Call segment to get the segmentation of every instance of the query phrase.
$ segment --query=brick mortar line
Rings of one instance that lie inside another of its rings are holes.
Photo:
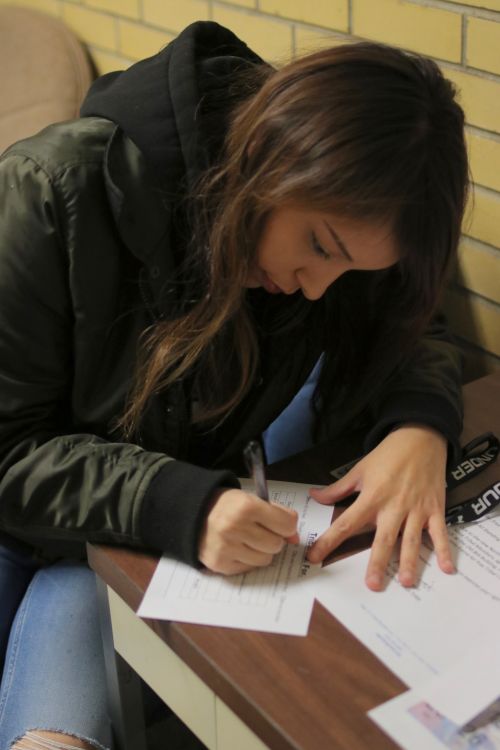
[[[409,3],[423,7],[438,9],[456,13],[464,13],[468,15],[498,22],[500,23],[500,11],[495,11],[490,9],[467,5],[449,0],[405,0]]]
[[[85,44],[85,46],[88,50],[91,55],[94,53],[103,54],[110,56],[115,57],[130,64],[137,62],[137,60],[133,59],[117,50],[113,50],[105,49],[97,45],[93,44]]]
[[[461,43],[462,47],[461,54],[461,62],[464,67],[467,67],[467,51],[468,47],[467,43],[468,39],[468,17],[464,14],[461,18]]]
[[[70,0],[56,0],[61,3],[61,8],[76,7],[89,11],[87,12],[98,14],[117,21],[126,21],[140,25],[153,30],[165,31],[166,29],[162,27],[155,26],[144,19],[144,12],[142,0],[140,0],[139,10],[142,15],[138,18],[119,14],[108,10],[92,7],[78,3],[71,2]],[[207,6],[210,4],[210,0],[202,0]],[[177,35],[179,31],[173,31],[171,33]]]
[[[485,68],[478,68],[471,64],[469,64],[464,67],[464,71],[467,72],[476,73],[483,73],[488,74],[491,76],[496,76],[499,80],[500,83],[500,73],[495,73],[494,71],[483,69]]]
[[[324,27],[320,27],[298,22],[294,24],[294,28],[306,32],[312,32],[319,36],[319,37],[324,36],[325,42],[329,37],[345,39],[346,43],[354,41],[361,41],[361,38],[357,38],[347,32],[338,30],[330,29]]]
[[[483,184],[479,182],[471,181],[472,188],[471,189],[471,195],[473,192],[473,190],[477,188],[482,189],[493,192],[494,193],[500,197],[500,188],[493,188],[489,186]]]
[[[492,308],[495,312],[500,311],[500,304],[469,288],[457,282],[452,282],[453,286],[448,287],[449,291],[454,291],[459,292],[459,296],[464,297],[471,297],[481,302],[487,309]]]
[[[465,286],[463,281],[455,280],[448,285],[448,292],[455,293],[462,299],[472,299],[476,300],[487,308],[491,306],[495,309],[498,308],[500,311],[500,304],[469,287]],[[492,350],[484,349],[494,356],[500,356],[495,354]]]
[[[486,187],[477,183],[473,183],[474,185],[474,191],[478,191],[480,194],[484,193],[488,194],[495,200],[500,200],[500,191],[493,188]]]
[[[256,8],[251,8],[244,6],[237,6],[223,0],[213,0],[214,10],[218,7],[236,11],[249,16],[277,22],[289,26],[292,24],[312,26],[317,29],[334,33],[348,34],[345,30],[337,29],[332,27],[316,25],[308,21],[290,17],[285,17],[272,14]]]
[[[119,40],[118,21],[122,18],[111,14],[93,10],[93,12],[101,15],[105,15],[113,21],[113,33],[115,48],[113,49],[108,48],[106,49],[99,47],[100,50],[109,53],[119,52]],[[88,47],[97,46],[92,43],[87,41],[81,36],[82,30],[78,25],[70,26],[64,17],[64,14],[61,12],[60,18],[73,32],[76,36],[80,38],[80,41]],[[74,7],[75,3],[64,2],[61,8],[70,7]],[[81,8],[85,6],[77,6]]]
[[[119,51],[121,48],[121,37],[119,23],[119,18],[115,16],[114,21],[114,32],[116,43],[116,47]]]
[[[124,17],[120,17],[116,19],[119,21],[127,22],[139,28],[143,28],[149,31],[172,34],[173,36],[177,36],[180,32],[173,30],[169,30],[163,27],[156,26],[150,23],[150,22],[134,20],[129,18]]]
[[[500,83],[500,74],[497,74],[490,71],[486,71],[482,69],[477,69],[470,66],[463,67],[460,64],[434,57],[431,59],[433,59],[439,62],[444,66],[455,71],[470,75],[472,77],[478,78],[482,80],[488,80],[495,83]]]
[[[81,3],[75,3],[68,0],[59,0],[62,8],[77,8],[87,12],[90,14],[95,14],[116,20],[129,20],[138,22],[139,19],[128,16],[122,15],[103,9],[88,6]]]
[[[475,245],[479,245],[480,247],[474,249],[480,249],[490,255],[497,256],[500,261],[500,247],[468,235],[465,232],[461,234],[461,241],[462,239],[472,243]]]
[[[481,249],[484,252],[490,255],[494,256],[495,261],[500,263],[500,247],[487,242],[477,238],[469,234],[464,233],[460,236],[465,240],[477,243],[482,247],[480,248],[474,248],[477,250]],[[465,231],[470,233],[470,226]]]
[[[500,83],[500,75],[479,69],[472,68],[463,66],[462,63],[456,63],[449,60],[428,54],[415,52],[433,60],[440,65],[449,67],[460,72],[465,73],[469,72],[472,74],[480,73],[476,77],[483,79],[491,79]],[[344,37],[348,41],[356,42],[373,41],[377,44],[377,40],[367,36],[359,36],[353,33],[348,32],[325,27],[316,26],[305,22],[295,21],[295,25],[306,30],[319,33],[324,32],[334,35]],[[413,52],[407,47],[403,47],[396,43],[391,43],[391,45],[408,52]],[[490,132],[495,134],[495,131],[487,131],[485,128],[485,132]]]
[[[0,4],[0,6],[23,7],[27,9],[34,10],[39,10],[32,5],[21,6],[17,5],[13,5],[7,0],[3,0]],[[56,5],[57,13],[58,14],[53,17],[60,18],[62,14],[61,11],[62,6],[61,5],[61,0],[54,0]]]
[[[119,16],[115,14],[107,13],[103,11],[102,14],[114,20],[117,31],[118,38],[117,43],[120,41],[119,26],[119,22],[125,22],[147,30],[162,33],[169,34],[175,38],[179,33],[177,30],[171,29],[170,30],[163,27],[156,26],[142,19],[138,19],[125,16]],[[102,47],[98,47],[94,45],[99,51],[105,51]],[[93,11],[97,13],[101,11]]]
[[[63,3],[67,6],[73,6],[78,5],[91,11],[100,12],[112,15],[118,18],[130,18],[130,16],[121,15],[119,12],[115,12],[111,11],[98,7],[89,4],[84,0],[79,0],[76,3],[72,0],[58,0]],[[139,15],[139,19],[143,17],[143,0],[137,0],[137,7]]]
[[[491,140],[500,145],[500,133],[493,131],[470,124],[466,122],[466,132],[470,132],[473,136],[474,135],[485,138],[485,140]]]

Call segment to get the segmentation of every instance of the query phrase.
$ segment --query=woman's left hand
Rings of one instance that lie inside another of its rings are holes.
[[[447,454],[447,441],[438,431],[424,425],[408,424],[393,431],[374,449],[361,460],[340,480],[322,489],[311,489],[311,496],[320,503],[331,504],[355,492],[361,493],[357,498],[314,543],[308,553],[308,560],[317,564],[344,541],[367,525],[376,526],[375,534],[365,580],[368,587],[375,591],[382,589],[386,569],[399,534],[402,533],[398,580],[406,587],[415,584],[423,528],[427,529],[432,540],[440,569],[452,574],[454,570],[444,517],[445,501],[445,474]]]

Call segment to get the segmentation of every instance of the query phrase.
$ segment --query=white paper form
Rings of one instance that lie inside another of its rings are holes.
[[[475,643],[466,655],[452,666],[420,688],[420,692],[434,709],[458,726],[462,727],[473,720],[496,701],[500,701],[500,641],[497,635],[494,641]],[[500,714],[500,704],[497,712]]]
[[[371,592],[363,582],[370,552],[366,551],[332,564],[316,579],[317,597],[321,603],[408,685],[414,687],[454,665],[474,644],[498,639],[498,624],[500,620],[500,511],[468,525],[452,527],[450,538],[458,573],[448,576],[439,570],[435,556],[430,547],[422,546],[420,557],[420,580],[416,588],[404,589],[396,579],[398,560],[393,558],[384,592]]]
[[[239,575],[225,576],[195,569],[165,557],[160,560],[138,611],[138,616],[299,635],[307,634],[314,598],[313,581],[321,570],[320,565],[312,565],[305,560],[306,548],[331,524],[332,508],[318,504],[308,496],[309,485],[280,482],[268,482],[270,500],[295,510],[298,514],[299,545],[286,545],[270,566]],[[253,490],[251,484],[242,479],[242,486]]]
[[[480,724],[462,727],[440,711],[428,700],[425,686],[420,686],[401,695],[369,712],[369,717],[405,750],[443,750],[448,747],[452,750],[500,750],[500,702],[489,721]]]

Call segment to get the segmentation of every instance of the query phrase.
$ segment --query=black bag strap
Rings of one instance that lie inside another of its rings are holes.
[[[451,469],[447,474],[447,488],[452,489],[485,470],[488,466],[496,461],[500,450],[500,440],[491,432],[487,432],[473,439],[463,447],[461,459],[455,468]]]
[[[480,473],[497,460],[500,450],[500,441],[493,433],[489,432],[472,439],[462,450],[462,458],[458,465],[447,474],[447,488],[452,489]],[[485,488],[476,496],[469,498],[461,503],[448,509],[445,513],[445,520],[447,525],[466,523],[482,517],[500,505],[500,476],[498,481]]]

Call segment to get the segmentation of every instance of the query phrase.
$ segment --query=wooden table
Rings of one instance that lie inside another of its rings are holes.
[[[406,686],[316,601],[307,638],[161,621],[141,620],[134,614],[154,572],[157,561],[154,557],[124,549],[89,545],[89,559],[100,580],[110,684],[116,688],[119,678],[114,670],[110,625],[105,611],[108,601],[115,648],[119,655],[118,664],[123,675],[122,658],[151,686],[209,748],[220,750],[355,750],[359,749],[388,750],[397,746],[365,715],[368,710],[404,691]],[[500,433],[500,375],[500,371],[465,386],[465,424],[462,443],[485,431]],[[315,483],[328,482],[327,467],[340,464],[353,457],[352,446],[333,444],[302,454],[300,459],[275,465],[271,477]],[[449,502],[454,504],[474,495],[500,477],[499,463],[450,493]],[[130,727],[122,730],[121,745],[141,750],[141,723],[134,737]],[[337,553],[338,557],[366,547],[370,540],[365,536],[351,540]],[[132,719],[133,700],[125,709],[125,719]],[[117,722],[118,708],[116,695],[113,708]],[[122,679],[122,700],[128,700]]]

